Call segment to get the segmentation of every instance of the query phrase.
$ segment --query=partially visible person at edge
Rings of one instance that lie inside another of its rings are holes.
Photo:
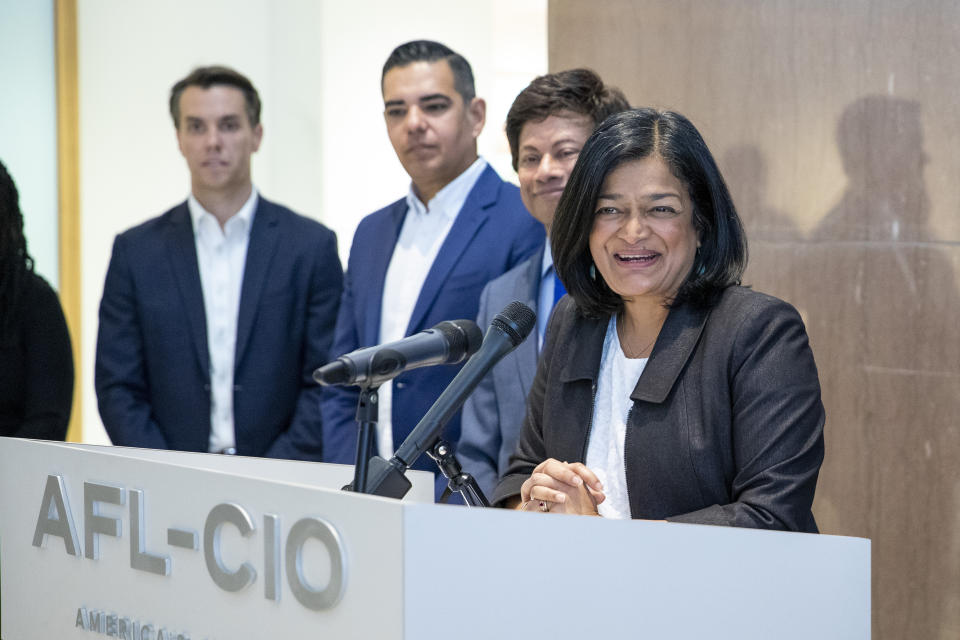
[[[526,397],[532,383],[550,312],[566,291],[555,275],[549,242],[545,242],[531,258],[488,284],[481,294],[477,325],[488,327],[496,314],[513,300],[521,300],[537,313],[537,336],[531,336],[494,367],[468,399],[463,409],[461,438],[456,452],[464,470],[475,477],[486,496],[491,494],[516,445],[524,415]],[[605,85],[597,74],[587,69],[574,69],[536,77],[516,98],[507,116],[506,131],[524,205],[549,235],[557,205],[583,144],[596,127],[611,114],[629,109],[628,101],[619,89]]]
[[[64,315],[56,294],[45,280],[34,272],[34,267],[23,232],[23,221],[16,185],[4,165],[0,162],[0,436],[56,440],[65,440],[71,411],[74,373],[70,339]]]
[[[587,141],[559,204],[551,233],[556,268],[569,294],[555,309],[531,392],[521,438],[509,468],[494,495],[495,503],[526,510],[814,532],[818,531],[811,508],[823,452],[824,415],[817,372],[802,320],[792,305],[737,285],[747,262],[746,241],[737,212],[714,160],[698,131],[685,117],[674,112],[639,109],[612,116]]]

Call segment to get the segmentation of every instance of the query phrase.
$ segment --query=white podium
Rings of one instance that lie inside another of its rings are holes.
[[[352,476],[351,467],[170,452],[72,445],[0,438],[0,638],[7,640],[113,637],[141,640],[300,638],[416,639],[443,638],[645,638],[870,639],[870,542],[862,539],[675,524],[542,515],[430,504],[434,485],[428,474],[413,474],[414,490],[404,502],[338,491]]]

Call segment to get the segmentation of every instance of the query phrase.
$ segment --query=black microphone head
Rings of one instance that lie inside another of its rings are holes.
[[[350,379],[351,373],[350,368],[341,359],[337,359],[315,370],[313,374],[313,379],[318,383],[325,386],[332,385],[338,385],[346,383]]]
[[[526,305],[518,300],[508,304],[492,321],[491,325],[500,329],[508,336],[514,347],[518,346],[527,336],[536,324],[536,313]]]
[[[457,363],[474,354],[481,346],[483,338],[480,328],[472,320],[460,319],[462,320],[444,321],[433,327],[444,337],[449,346],[449,355],[445,363],[451,364]]]

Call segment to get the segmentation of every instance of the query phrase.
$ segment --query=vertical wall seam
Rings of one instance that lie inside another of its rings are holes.
[[[82,293],[81,288],[81,240],[79,190],[79,154],[77,44],[77,11],[76,0],[55,0],[54,12],[56,79],[58,198],[58,238],[60,297],[70,332],[75,374],[72,409],[67,437],[68,441],[82,442],[82,393],[84,380],[81,356],[82,335],[81,328]]]

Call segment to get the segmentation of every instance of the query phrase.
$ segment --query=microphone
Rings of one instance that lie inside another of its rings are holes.
[[[489,370],[508,353],[517,347],[530,333],[536,322],[536,314],[522,302],[513,301],[493,319],[479,350],[464,366],[397,450],[395,455],[389,462],[379,457],[370,458],[366,493],[402,499],[411,486],[403,474],[423,453],[430,449],[439,437],[443,428],[463,404]]]
[[[394,342],[358,349],[314,370],[313,379],[321,385],[356,385],[366,387],[374,387],[392,379],[404,371],[427,366],[458,363],[476,352],[482,342],[482,333],[472,320],[455,320],[441,322],[432,328]]]

